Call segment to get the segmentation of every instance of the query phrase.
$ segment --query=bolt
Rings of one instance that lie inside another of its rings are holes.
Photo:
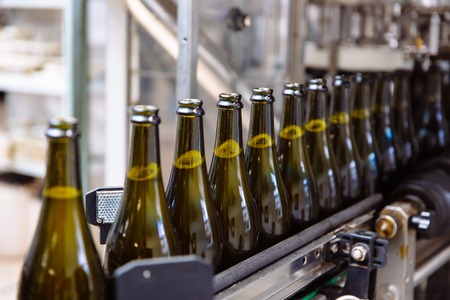
[[[383,238],[387,238],[389,239],[395,236],[398,227],[396,222],[394,218],[388,215],[382,215],[376,220],[376,224],[375,225],[377,233]]]
[[[337,244],[333,244],[330,246],[330,250],[331,254],[335,254],[337,253],[339,249]]]
[[[366,245],[358,243],[352,248],[351,253],[351,257],[356,261],[361,262],[365,260],[367,256],[368,250]]]

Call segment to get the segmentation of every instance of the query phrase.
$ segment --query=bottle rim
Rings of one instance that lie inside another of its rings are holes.
[[[48,127],[45,133],[47,137],[52,138],[64,138],[62,137],[71,138],[75,138],[79,137],[80,133],[78,127],[79,122],[77,118],[71,117],[53,117],[48,120]]]
[[[196,116],[202,116],[204,115],[204,111],[202,107],[203,103],[203,101],[199,99],[189,98],[186,98],[178,100],[178,107],[176,111],[177,115]]]
[[[133,123],[149,124],[158,125],[161,121],[158,115],[159,109],[158,107],[151,105],[137,105],[132,107],[132,114],[129,120]]]
[[[300,96],[304,95],[304,86],[298,82],[288,82],[284,84],[283,95],[288,96],[294,96],[292,95]]]
[[[349,86],[350,84],[349,77],[343,74],[339,74],[334,76],[332,84],[334,87],[345,86]]]
[[[315,78],[308,81],[308,90],[315,91],[327,91],[326,80],[322,78]]]
[[[368,83],[372,81],[372,77],[370,74],[366,73],[363,73],[359,72],[357,73],[356,73],[352,76],[351,77],[350,81],[353,83],[357,83],[359,84],[364,83]]]
[[[250,99],[253,102],[257,102],[270,103],[275,101],[274,97],[273,96],[273,89],[268,87],[258,87],[252,89],[252,95]]]
[[[219,100],[216,105],[217,107],[222,108],[239,109],[243,108],[243,104],[241,101],[242,97],[241,95],[237,93],[232,92],[230,93],[220,93],[219,96]]]

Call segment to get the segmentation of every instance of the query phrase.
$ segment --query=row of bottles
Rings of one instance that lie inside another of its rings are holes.
[[[249,135],[245,150],[242,136],[241,95],[233,93],[219,94],[215,147],[208,174],[206,165],[203,135],[202,101],[195,99],[178,100],[176,145],[170,179],[165,191],[161,174],[158,124],[158,107],[141,105],[132,107],[130,153],[122,203],[108,237],[104,262],[102,267],[89,232],[84,215],[79,174],[77,138],[79,134],[76,119],[51,119],[47,132],[49,147],[47,173],[44,191],[44,202],[38,227],[23,268],[19,292],[19,299],[62,297],[75,294],[77,298],[102,299],[106,293],[104,272],[110,276],[120,266],[134,259],[194,254],[209,260],[218,272],[231,266],[332,214],[376,192],[384,192],[420,158],[437,152],[448,146],[448,129],[442,129],[441,102],[438,80],[439,72],[431,67],[427,77],[428,92],[424,107],[423,122],[416,122],[417,136],[414,129],[410,104],[409,73],[404,71],[371,75],[358,73],[350,77],[335,75],[330,94],[325,79],[311,79],[305,89],[300,83],[286,83],[283,92],[283,110],[278,135],[274,129],[273,91],[269,88],[253,89]]]

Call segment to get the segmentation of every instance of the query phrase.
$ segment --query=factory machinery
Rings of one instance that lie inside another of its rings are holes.
[[[215,275],[209,264],[196,257],[183,256],[166,259],[147,259],[134,261],[118,269],[112,279],[112,292],[116,299],[146,298],[163,299],[382,299],[390,300],[417,299],[448,299],[450,283],[450,155],[444,153],[415,165],[390,193],[373,195],[323,220],[230,268]],[[310,77],[328,77],[340,72],[373,71],[392,72],[399,69],[412,71],[416,64],[426,65],[431,57],[437,58],[445,68],[450,60],[450,2],[446,0],[377,1],[369,0],[301,0],[297,1],[279,1],[281,7],[279,17],[286,24],[284,58],[291,63],[285,64],[280,81],[294,80],[303,82]],[[194,1],[179,1],[179,8],[157,1],[140,1],[128,0],[128,8],[132,14],[151,35],[151,28],[146,27],[142,9],[159,17],[159,21],[170,35],[179,36],[189,29],[193,41],[199,44],[197,49],[188,42],[179,47],[177,67],[185,70],[177,80],[177,95],[190,94],[194,85],[191,72],[198,72],[198,85],[216,98],[218,92],[213,90],[215,77],[220,79],[219,91],[232,90],[244,93],[251,91],[246,85],[246,74],[240,73],[219,59],[195,21],[193,8],[201,10]],[[104,243],[120,203],[122,187],[100,187],[86,194],[88,222],[99,227],[101,243]],[[222,10],[230,32],[242,32],[259,24],[243,1],[241,7],[237,5]],[[174,9],[178,9],[178,20],[187,25],[176,30],[173,23]],[[205,73],[210,81],[205,82]]]

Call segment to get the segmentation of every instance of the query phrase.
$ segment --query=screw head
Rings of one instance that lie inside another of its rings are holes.
[[[351,250],[351,257],[356,261],[361,262],[365,260],[367,256],[368,250],[366,245],[362,244],[356,244]]]

